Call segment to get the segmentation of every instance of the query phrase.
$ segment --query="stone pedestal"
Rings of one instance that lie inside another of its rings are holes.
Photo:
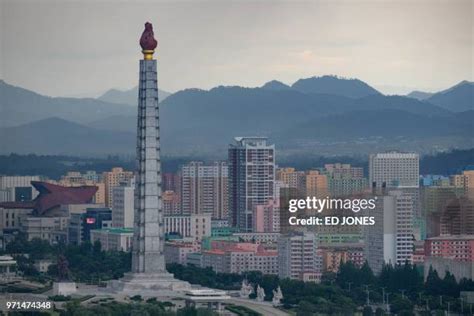
[[[178,292],[182,292],[191,289],[191,285],[187,282],[175,279],[173,275],[169,273],[156,273],[152,274],[148,273],[127,273],[119,280],[114,280],[110,281],[109,286],[110,290],[132,296],[133,295],[148,295],[152,293],[157,294],[161,291],[165,292],[169,291]]]
[[[76,293],[77,289],[76,288],[76,283],[74,282],[54,282],[53,285],[53,295],[60,295],[67,296]]]

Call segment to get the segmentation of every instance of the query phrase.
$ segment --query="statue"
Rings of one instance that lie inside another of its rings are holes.
[[[76,293],[76,283],[71,280],[70,275],[69,264],[65,256],[62,254],[58,256],[57,263],[57,273],[58,277],[56,282],[53,282],[53,295],[60,295],[67,296]]]
[[[278,286],[278,288],[272,292],[273,294],[272,305],[275,306],[279,306],[283,298],[283,294],[282,294],[280,286]]]
[[[70,274],[68,261],[64,255],[60,255],[58,256],[57,265],[58,277],[58,281],[69,281],[70,279]]]
[[[240,292],[240,297],[243,298],[248,298],[251,293],[252,295],[253,291],[253,287],[245,278],[242,282],[242,284]]]
[[[257,301],[262,302],[264,301],[265,296],[265,292],[263,288],[258,285],[257,288]]]

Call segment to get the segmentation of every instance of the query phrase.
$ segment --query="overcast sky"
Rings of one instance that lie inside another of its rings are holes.
[[[161,89],[173,92],[181,89],[195,87],[207,89],[219,85],[259,86],[270,80],[275,79],[290,84],[300,78],[330,74],[361,79],[386,93],[404,93],[413,88],[431,91],[446,88],[462,80],[473,80],[473,0],[331,1],[285,2],[262,1],[47,1],[1,0],[1,54],[0,77],[8,82],[51,96],[96,95],[110,88],[127,89],[137,85],[138,61],[141,57],[138,41],[146,21],[153,22],[158,43],[159,83]]]

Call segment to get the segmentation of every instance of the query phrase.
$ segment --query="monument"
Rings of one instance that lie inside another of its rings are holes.
[[[112,281],[111,286],[114,291],[136,294],[146,295],[147,291],[157,294],[157,290],[185,291],[191,288],[189,283],[175,279],[173,275],[166,271],[164,256],[164,228],[161,189],[161,175],[158,92],[157,77],[157,62],[153,57],[157,44],[154,34],[152,24],[147,22],[140,40],[140,44],[144,58],[140,60],[139,79],[137,134],[137,161],[135,197],[134,232],[132,250],[132,271],[119,280]]]
[[[60,295],[67,296],[76,293],[76,282],[71,281],[69,268],[69,263],[64,255],[58,255],[57,265],[58,277],[57,282],[53,282],[53,295]]]
[[[273,294],[272,305],[275,307],[280,305],[283,298],[283,295],[280,286],[278,286],[278,288],[272,292]]]
[[[263,288],[258,285],[257,288],[257,295],[256,300],[260,302],[263,302],[265,298],[265,292]]]
[[[239,294],[241,298],[249,298],[249,295],[253,293],[253,286],[246,280],[248,279],[244,279],[242,282],[241,286],[241,290],[240,290]]]

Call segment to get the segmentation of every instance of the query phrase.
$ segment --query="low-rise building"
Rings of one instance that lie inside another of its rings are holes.
[[[338,273],[339,269],[341,263],[351,262],[358,267],[361,267],[365,261],[363,244],[359,243],[342,243],[340,244],[335,244],[321,245],[318,249],[322,257],[322,267],[323,271],[332,272]]]
[[[68,217],[27,217],[23,223],[23,231],[26,232],[28,240],[33,240],[31,239],[37,238],[48,241],[50,244],[54,244],[67,241],[67,237]]]
[[[206,250],[202,252],[202,267],[210,267],[215,271],[219,273],[237,273],[239,274],[250,271],[259,271],[265,274],[278,274],[278,253],[273,250],[268,250],[262,245],[246,243],[223,241],[212,241],[212,250]]]
[[[240,240],[244,242],[263,243],[277,243],[280,236],[280,233],[274,232],[267,232],[265,233],[235,233],[232,235],[236,237]]]
[[[190,253],[194,253],[197,249],[193,243],[179,242],[166,242],[164,247],[165,261],[167,264],[172,263],[177,263],[183,265],[187,265],[187,255]]]
[[[201,215],[179,216],[164,216],[164,221],[165,233],[168,234],[178,233],[180,235],[186,240],[201,241],[203,237],[211,236],[211,214],[199,214]]]
[[[474,261],[474,235],[453,235],[451,236],[441,236],[437,237],[429,238],[425,240],[425,256],[434,257],[439,257],[462,261]]]
[[[93,243],[97,241],[101,242],[102,250],[109,251],[123,251],[127,252],[131,251],[133,240],[133,228],[105,228],[101,229],[90,230],[91,242]]]

